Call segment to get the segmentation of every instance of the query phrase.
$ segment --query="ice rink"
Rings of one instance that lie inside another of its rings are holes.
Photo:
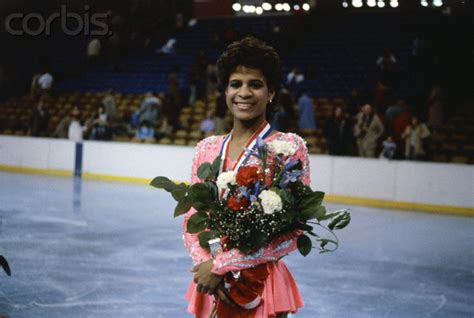
[[[84,180],[75,181],[71,178],[18,174],[0,172],[0,254],[7,258],[13,271],[10,278],[0,271],[0,315],[12,318],[161,317],[193,317],[186,313],[185,291],[192,276],[190,272],[191,263],[183,245],[181,231],[182,218],[173,219],[174,200],[166,192],[142,185]],[[319,255],[315,249],[306,259],[297,252],[285,258],[300,288],[307,305],[294,317],[308,318],[355,317],[459,317],[474,318],[474,218],[378,209],[352,206],[352,224],[338,234],[342,245],[336,253]],[[327,204],[329,211],[346,206]]]

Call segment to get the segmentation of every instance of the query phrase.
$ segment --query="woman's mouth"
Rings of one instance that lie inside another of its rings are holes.
[[[246,102],[234,102],[235,106],[240,110],[247,110],[251,108],[253,104],[254,103]]]

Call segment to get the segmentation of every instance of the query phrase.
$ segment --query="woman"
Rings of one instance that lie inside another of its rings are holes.
[[[293,313],[303,306],[303,301],[295,282],[285,264],[280,258],[296,249],[296,235],[278,238],[271,242],[267,248],[246,255],[235,249],[225,250],[212,259],[209,253],[200,247],[197,235],[186,233],[187,220],[196,211],[192,209],[186,214],[183,226],[185,243],[195,265],[193,269],[195,275],[186,295],[189,302],[188,311],[200,318],[209,316],[216,299],[232,306],[226,317],[286,317],[287,313]],[[271,111],[271,104],[279,87],[281,74],[279,57],[272,47],[267,46],[264,42],[248,36],[241,41],[232,43],[217,61],[219,86],[224,90],[227,106],[233,116],[233,128],[229,136],[212,136],[201,141],[197,147],[192,170],[192,183],[201,182],[197,176],[197,169],[203,162],[211,162],[222,152],[221,158],[224,163],[223,171],[238,169],[244,155],[243,149],[259,135],[266,141],[279,139],[291,142],[296,151],[294,157],[302,161],[304,173],[302,179],[306,184],[310,184],[308,156],[305,142],[297,135],[272,131],[265,115]],[[259,301],[246,309],[234,304],[223,286],[223,276],[230,272],[240,272],[245,270],[265,271],[265,275]],[[250,156],[243,165],[257,165],[259,159]],[[225,139],[228,151],[221,151]]]

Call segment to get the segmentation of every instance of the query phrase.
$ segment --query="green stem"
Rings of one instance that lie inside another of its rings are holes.
[[[337,250],[339,245],[339,240],[336,234],[331,230],[325,226],[318,222],[308,222],[319,226],[320,227],[324,229],[331,234],[334,238],[334,241],[337,243],[333,243],[336,247],[332,249],[328,249],[324,248],[325,251],[329,252],[333,252]],[[319,241],[320,241],[320,239],[316,240]]]

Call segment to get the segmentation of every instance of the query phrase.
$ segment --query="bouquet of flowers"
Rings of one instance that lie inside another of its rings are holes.
[[[322,204],[324,192],[314,191],[301,181],[302,171],[302,162],[291,158],[294,152],[290,143],[280,140],[265,143],[261,138],[257,138],[256,147],[252,149],[246,149],[247,155],[257,157],[261,165],[244,165],[237,171],[221,172],[222,164],[220,156],[212,162],[203,163],[197,170],[197,175],[203,182],[190,185],[182,183],[178,184],[165,177],[160,176],[152,180],[151,185],[169,192],[177,202],[175,217],[186,213],[192,206],[198,211],[189,218],[186,232],[198,234],[200,246],[214,252],[212,242],[219,241],[219,247],[227,250],[235,248],[246,254],[268,245],[272,239],[286,234],[298,233],[297,246],[301,254],[307,256],[313,248],[313,242],[309,236],[313,236],[321,253],[337,250],[338,240],[333,231],[347,226],[350,221],[350,214],[346,209],[328,213]],[[317,227],[324,229],[333,235],[331,239],[321,237],[316,231]],[[328,225],[322,225],[324,220]]]

